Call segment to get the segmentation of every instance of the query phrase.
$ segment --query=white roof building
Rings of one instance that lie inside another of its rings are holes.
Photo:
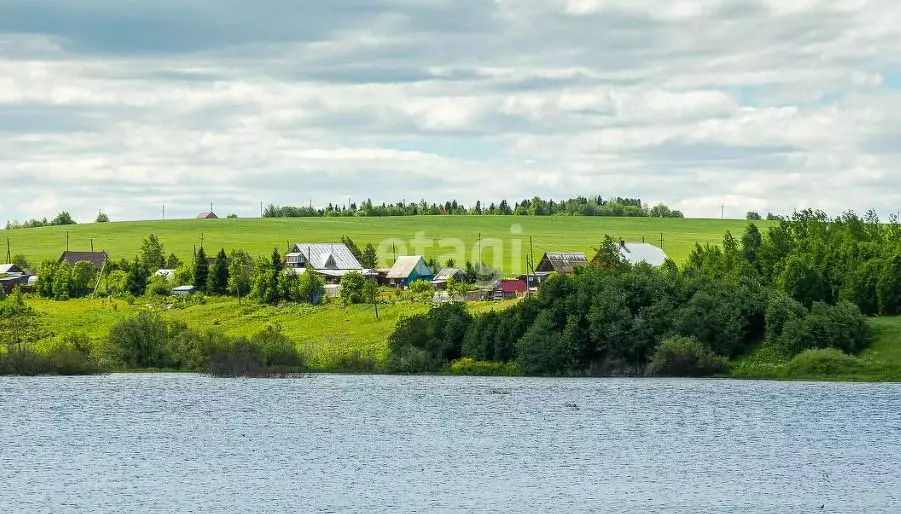
[[[642,263],[646,263],[655,267],[663,265],[668,258],[665,252],[659,247],[646,243],[630,243],[620,242],[620,255],[623,260],[631,265]]]

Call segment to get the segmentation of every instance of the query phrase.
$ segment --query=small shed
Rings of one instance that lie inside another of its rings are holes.
[[[493,293],[493,298],[497,300],[504,299],[513,299],[526,293],[528,289],[525,281],[520,279],[501,279],[498,283]]]
[[[3,290],[5,294],[9,294],[13,292],[17,286],[20,287],[27,287],[29,284],[30,277],[22,273],[15,273],[6,275],[0,276],[0,289]]]
[[[584,253],[580,252],[549,252],[544,254],[536,269],[537,272],[556,272],[562,274],[572,274],[576,267],[588,267],[588,261]]]
[[[214,212],[210,211],[206,211],[199,213],[196,217],[196,219],[218,219],[218,217]]]
[[[58,261],[60,263],[64,262],[73,267],[78,262],[90,262],[94,267],[98,271],[102,269],[104,264],[109,259],[108,254],[104,251],[98,252],[76,251],[64,251]]]
[[[400,286],[405,286],[417,280],[421,280],[432,281],[435,277],[433,272],[427,264],[422,256],[402,256],[397,258],[397,260],[394,265],[388,273],[386,277],[391,285]]]
[[[178,286],[173,289],[173,296],[187,296],[197,292],[197,288],[192,285],[185,285],[183,286]]]
[[[543,282],[547,280],[551,274],[550,272],[535,272],[521,275],[516,278],[525,281],[530,289],[534,289],[540,286]]]

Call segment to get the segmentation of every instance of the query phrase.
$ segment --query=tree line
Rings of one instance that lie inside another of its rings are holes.
[[[675,374],[682,375],[726,373],[729,359],[743,355],[762,343],[770,344],[788,358],[810,349],[832,349],[851,354],[862,351],[871,340],[864,315],[901,315],[901,256],[898,245],[901,227],[895,217],[883,224],[872,211],[861,217],[849,212],[833,219],[818,211],[805,210],[783,220],[763,233],[751,222],[739,239],[727,232],[721,245],[697,245],[682,268],[669,261],[659,269],[644,265],[630,266],[620,261],[614,239],[606,236],[591,267],[579,269],[571,276],[554,276],[540,286],[537,296],[523,300],[510,309],[473,316],[459,305],[441,306],[401,321],[390,338],[389,369],[400,372],[437,371],[460,359],[514,363],[526,374]]]
[[[559,201],[536,197],[511,204],[506,200],[495,203],[484,204],[479,200],[472,206],[466,206],[454,200],[438,203],[429,203],[424,200],[417,202],[399,202],[392,204],[375,204],[368,199],[360,204],[329,204],[324,208],[317,208],[310,206],[283,206],[269,205],[264,211],[264,217],[376,217],[430,215],[510,215],[543,216],[560,215],[681,218],[685,216],[680,211],[671,209],[663,204],[652,206],[643,205],[641,200],[636,198],[604,198],[600,196],[585,197],[581,196]]]

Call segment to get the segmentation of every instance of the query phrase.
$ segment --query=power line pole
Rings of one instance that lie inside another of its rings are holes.
[[[724,218],[724,205],[721,205],[721,220],[725,219]]]
[[[11,251],[10,240],[11,239],[7,238],[7,263],[11,263]]]
[[[663,233],[660,233],[660,238],[659,240],[660,244],[660,248],[663,249],[664,241],[664,237]]]
[[[166,219],[165,204],[163,204],[162,207],[162,219],[164,220]]]

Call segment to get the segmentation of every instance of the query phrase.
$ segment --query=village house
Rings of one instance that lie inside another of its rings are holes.
[[[107,253],[105,251],[97,252],[64,251],[58,261],[58,263],[66,263],[70,266],[74,266],[78,262],[88,262],[92,264],[97,271],[101,270],[109,258]]]
[[[218,219],[218,216],[214,213],[210,211],[206,211],[199,213],[196,217],[196,219]]]
[[[501,279],[497,284],[493,292],[493,298],[496,300],[509,299],[513,299],[523,295],[527,292],[528,288],[526,282],[520,279]]]
[[[285,263],[286,269],[298,274],[304,273],[308,267],[325,278],[327,282],[337,282],[346,274],[352,272],[358,272],[371,277],[374,273],[374,270],[365,270],[346,245],[339,243],[296,243],[285,257]]]
[[[554,272],[567,275],[572,274],[576,267],[587,267],[589,263],[584,253],[580,252],[549,252],[544,254],[538,265],[534,270],[538,273],[549,273]]]
[[[628,243],[623,240],[619,240],[619,250],[620,258],[625,262],[631,265],[645,263],[655,267],[663,265],[668,258],[667,254],[660,248],[651,244],[645,243]],[[592,263],[597,263],[600,258],[599,254],[594,256]]]
[[[459,283],[464,283],[468,281],[468,277],[463,270],[456,268],[444,268],[437,273],[432,281],[433,287],[437,290],[443,290],[447,288],[449,279],[453,278],[453,280]]]
[[[402,256],[397,258],[393,266],[387,275],[388,285],[399,286],[406,286],[415,281],[419,280],[423,280],[431,282],[435,277],[434,272],[426,263],[422,256]]]

